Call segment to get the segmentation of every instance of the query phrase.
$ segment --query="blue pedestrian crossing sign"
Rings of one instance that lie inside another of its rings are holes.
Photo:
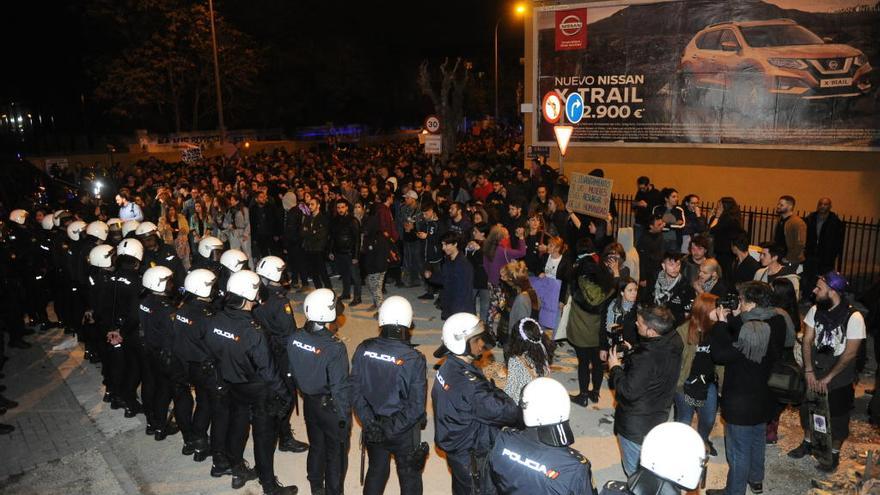
[[[567,120],[573,124],[577,124],[583,118],[584,112],[584,103],[583,99],[579,93],[573,92],[566,98],[565,112]]]

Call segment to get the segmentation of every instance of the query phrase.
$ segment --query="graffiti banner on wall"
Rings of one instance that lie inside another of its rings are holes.
[[[869,150],[880,149],[880,30],[880,4],[873,0],[729,0],[615,0],[604,2],[543,7],[535,10],[535,102],[550,101],[547,95],[556,95],[565,106],[562,115],[544,115],[544,105],[535,106],[536,144],[554,144],[553,125],[568,124],[575,126],[570,146],[603,145],[639,145],[764,147]]]

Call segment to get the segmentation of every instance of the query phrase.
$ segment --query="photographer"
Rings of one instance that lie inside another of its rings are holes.
[[[609,383],[616,391],[616,402],[614,430],[619,440],[624,471],[629,476],[637,470],[643,440],[646,434],[654,427],[664,422],[668,417],[679,373],[683,346],[681,338],[674,330],[674,317],[669,309],[657,306],[639,308],[636,323],[640,342],[626,358],[623,365],[615,347],[609,350],[608,365],[610,370]]]
[[[767,283],[752,281],[738,285],[739,305],[728,322],[731,311],[723,306],[716,308],[711,317],[715,322],[710,333],[711,357],[715,364],[724,365],[724,378],[721,396],[721,410],[725,425],[725,447],[729,468],[725,489],[706,490],[709,495],[745,495],[747,482],[753,493],[761,493],[764,473],[766,423],[773,417],[776,400],[767,383],[774,363],[780,359],[786,333],[785,319],[776,312],[772,305],[773,290]]]

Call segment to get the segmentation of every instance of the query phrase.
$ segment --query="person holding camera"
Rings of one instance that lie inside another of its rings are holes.
[[[624,471],[628,477],[638,468],[642,442],[649,431],[667,420],[679,374],[683,346],[681,338],[674,330],[674,316],[670,310],[661,306],[651,306],[638,308],[636,323],[640,342],[622,361],[616,347],[610,348],[608,357],[609,385],[615,387],[617,404],[614,417],[614,432],[618,437]]]
[[[832,465],[820,464],[816,468],[825,471],[834,471],[839,463],[840,448],[849,434],[849,420],[854,398],[854,383],[857,379],[856,360],[860,347],[866,338],[866,327],[863,315],[851,307],[844,297],[847,280],[837,272],[829,272],[818,279],[814,292],[817,303],[809,310],[804,318],[804,330],[802,350],[808,395],[827,394],[832,442]],[[804,430],[804,440],[800,446],[788,453],[789,457],[800,459],[811,452],[811,433],[808,408],[805,401],[800,413],[802,426]]]
[[[771,420],[775,411],[776,398],[767,384],[774,363],[781,358],[786,332],[785,320],[772,305],[773,290],[767,283],[752,281],[738,285],[739,306],[733,310],[721,305],[711,315],[715,322],[710,332],[711,359],[717,364],[724,366],[724,379],[721,396],[721,410],[725,425],[725,449],[729,468],[725,488],[707,490],[707,495],[745,495],[747,484],[752,493],[762,493],[763,489],[766,431],[767,422]]]
[[[638,343],[638,333],[636,328],[638,287],[638,282],[629,276],[620,280],[617,285],[617,297],[610,302],[607,306],[600,344],[600,357],[601,361],[607,361],[608,351],[611,347],[617,346],[618,355],[628,347],[633,347]],[[628,343],[628,346],[624,342]]]

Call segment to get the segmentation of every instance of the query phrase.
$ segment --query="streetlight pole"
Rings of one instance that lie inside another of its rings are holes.
[[[224,117],[220,79],[217,43],[216,39],[214,11],[213,6],[213,0],[208,0],[209,6],[213,56],[214,68],[214,74],[216,91],[219,131],[220,129],[221,144],[225,142],[226,134],[226,130],[224,121]]]

